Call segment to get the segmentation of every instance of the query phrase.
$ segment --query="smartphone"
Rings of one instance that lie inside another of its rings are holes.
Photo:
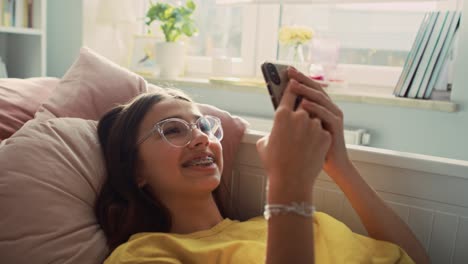
[[[267,86],[274,109],[276,110],[280,103],[281,99],[289,81],[288,73],[287,72],[289,65],[280,64],[269,62],[264,62],[261,66],[262,73]],[[294,110],[298,107],[300,103],[302,98],[298,96],[295,103]]]

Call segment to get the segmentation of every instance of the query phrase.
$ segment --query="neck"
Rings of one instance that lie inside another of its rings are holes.
[[[182,199],[173,200],[171,203],[167,204],[172,216],[172,222],[171,233],[186,234],[209,229],[211,228],[223,220],[223,218],[214,200],[213,195],[209,194],[208,196],[195,198],[193,197]]]

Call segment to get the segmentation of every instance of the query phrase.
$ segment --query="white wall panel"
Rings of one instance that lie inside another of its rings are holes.
[[[457,264],[464,264],[468,263],[468,218],[466,217],[461,217],[459,220],[459,224],[458,224],[456,241],[454,247],[455,247],[453,256],[452,263]]]
[[[417,237],[428,251],[433,263],[468,263],[468,183],[468,179],[465,175],[468,170],[468,162],[437,158],[420,155],[414,156],[396,152],[387,153],[370,148],[353,147],[349,152],[352,160],[364,178],[402,219],[408,224]],[[245,136],[239,151],[233,183],[233,190],[234,202],[241,210],[243,219],[261,215],[263,211],[263,205],[265,201],[265,192],[266,176],[256,152],[255,144],[256,140],[260,135],[251,134]],[[339,188],[325,173],[321,173],[316,183],[313,193],[314,202],[317,210],[327,213],[343,222],[355,232],[366,235],[365,229],[356,213],[349,202]]]

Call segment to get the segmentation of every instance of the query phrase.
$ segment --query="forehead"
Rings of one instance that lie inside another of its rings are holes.
[[[177,117],[185,120],[189,122],[193,122],[196,118],[196,117],[201,115],[201,113],[197,107],[193,102],[189,102],[184,100],[172,98],[167,98],[153,105],[148,112],[143,120],[142,127],[145,128],[150,128],[156,123],[164,119],[172,117]]]

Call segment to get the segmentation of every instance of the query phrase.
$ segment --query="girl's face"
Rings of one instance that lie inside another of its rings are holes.
[[[176,147],[168,143],[157,131],[138,146],[139,163],[138,168],[137,182],[140,187],[145,186],[149,187],[152,193],[157,195],[161,200],[174,199],[190,196],[196,196],[210,194],[219,185],[223,166],[221,143],[217,140],[208,136],[197,128],[188,133],[192,133],[192,139],[190,143],[184,147]],[[156,123],[169,118],[179,118],[184,120],[189,123],[194,123],[202,115],[198,108],[193,103],[178,99],[170,98],[166,98],[153,106],[145,116],[139,128],[138,135],[138,139],[146,134],[153,128]]]

